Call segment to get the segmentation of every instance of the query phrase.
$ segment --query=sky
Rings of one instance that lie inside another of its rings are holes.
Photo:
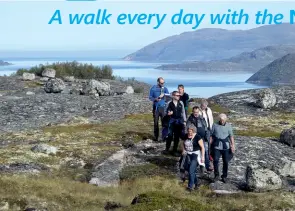
[[[220,13],[225,13],[228,9],[235,10],[245,9],[243,10],[250,15],[249,25],[210,25],[209,19],[205,19],[198,29],[205,28],[221,28],[233,30],[238,29],[247,29],[258,27],[252,19],[257,11],[267,9],[273,13],[281,13],[287,16],[290,10],[295,8],[294,2],[259,2],[241,2],[237,1],[224,3],[210,2],[138,2],[126,1],[122,2],[118,1],[114,2],[97,1],[91,2],[43,1],[44,2],[32,1],[0,1],[0,25],[1,29],[0,38],[0,51],[25,51],[70,50],[102,50],[106,49],[111,50],[137,50],[149,44],[169,36],[176,35],[184,32],[193,30],[191,25],[171,25],[170,20],[171,16],[183,9],[185,13],[201,14]],[[152,29],[156,22],[152,20],[150,25],[141,25],[137,24],[129,25],[118,25],[115,18],[122,13],[128,13],[132,14],[139,13],[154,14],[152,13],[167,14],[167,18],[158,29]],[[96,13],[100,9],[107,9],[107,12],[112,14],[110,25],[73,25],[69,24],[68,19],[69,14],[84,13]],[[57,9],[60,10],[62,16],[63,24],[47,24]]]

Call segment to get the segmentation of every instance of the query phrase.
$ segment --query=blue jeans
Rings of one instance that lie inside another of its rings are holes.
[[[205,154],[205,166],[207,170],[210,168],[209,152],[209,142],[204,141],[203,144],[204,142]]]
[[[197,163],[197,155],[195,154],[188,154],[188,155],[190,158],[189,175],[188,188],[192,189],[194,185],[197,185],[197,177],[196,173]]]

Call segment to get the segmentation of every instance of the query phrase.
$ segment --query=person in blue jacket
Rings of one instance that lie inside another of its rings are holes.
[[[163,78],[161,77],[160,76],[157,80],[157,85],[154,85],[150,90],[149,98],[153,103],[153,109],[154,129],[154,140],[157,141],[158,141],[159,137],[159,118],[161,121],[161,125],[163,122],[163,118],[165,114],[165,108],[166,104],[164,95],[169,93],[168,89],[164,86],[165,82]]]

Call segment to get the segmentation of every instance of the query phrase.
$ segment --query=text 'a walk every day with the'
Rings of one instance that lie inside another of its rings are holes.
[[[153,29],[157,29],[166,22],[166,23],[174,25],[187,25],[194,29],[196,29],[200,27],[202,23],[216,25],[226,24],[225,25],[247,24],[251,22],[258,25],[263,24],[278,24],[285,23],[295,24],[295,10],[290,10],[286,13],[278,13],[272,14],[266,9],[261,11],[257,11],[254,15],[251,16],[242,9],[240,10],[234,10],[228,9],[226,13],[215,14],[195,13],[185,13],[183,9],[182,9],[177,13],[171,15],[155,13],[127,13],[115,14],[109,13],[107,9],[99,9],[94,13],[64,13],[60,10],[56,10],[49,20],[48,24],[60,24],[83,25],[106,25],[114,23],[120,25],[131,25],[135,24],[140,25],[150,25]]]

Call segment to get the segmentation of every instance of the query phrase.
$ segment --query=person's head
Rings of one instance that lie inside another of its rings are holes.
[[[164,79],[161,77],[160,76],[157,80],[158,85],[161,87],[163,87],[165,83]]]
[[[208,104],[207,100],[203,99],[201,102],[201,109],[204,110],[207,108]]]
[[[180,95],[178,91],[173,91],[172,94],[173,99],[175,100],[179,100]]]
[[[181,83],[179,86],[178,84],[178,91],[180,94],[181,96],[184,92],[184,87]]]
[[[188,136],[192,136],[195,132],[196,134],[196,127],[195,127],[192,125],[188,127],[187,130]]]
[[[200,108],[198,106],[194,106],[192,110],[193,115],[196,117],[198,117],[200,113]]]
[[[227,119],[227,118],[226,114],[222,113],[219,115],[219,120],[222,125],[224,125],[226,123]]]

